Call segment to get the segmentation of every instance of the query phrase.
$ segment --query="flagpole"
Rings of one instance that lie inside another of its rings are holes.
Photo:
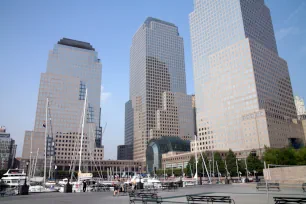
[[[195,156],[196,166],[196,170],[194,178],[196,179],[196,186],[198,183],[198,175],[197,166],[198,162],[197,155],[197,136],[195,133]]]
[[[46,182],[46,164],[47,160],[46,162],[47,158],[47,136],[48,120],[48,97],[46,100],[46,113],[45,128],[45,152],[44,150],[45,154],[44,156],[45,156],[44,160],[45,158],[44,165],[44,186]]]

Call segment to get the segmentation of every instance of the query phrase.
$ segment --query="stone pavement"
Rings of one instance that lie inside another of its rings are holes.
[[[267,204],[267,195],[265,191],[257,191],[254,184],[233,184],[231,185],[208,185],[193,187],[180,188],[174,192],[172,191],[159,191],[158,195],[162,197],[165,203],[186,203],[186,195],[190,194],[215,195],[225,195],[230,196],[234,199],[236,204]],[[105,204],[128,204],[129,200],[128,196],[113,197],[111,192],[89,192],[85,193],[73,193],[69,194],[57,193],[45,193],[33,194],[26,196],[17,196],[0,198],[0,204]],[[303,193],[301,189],[297,188],[281,188],[281,192],[276,192],[274,191],[269,193],[269,203],[273,204],[273,196],[306,197],[306,193]]]

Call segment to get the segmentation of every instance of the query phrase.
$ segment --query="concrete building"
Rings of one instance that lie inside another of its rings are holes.
[[[133,156],[132,151],[133,145],[118,145],[117,148],[117,160],[133,160]]]
[[[179,35],[177,26],[173,24],[157,19],[149,17],[137,31],[133,37],[132,44],[130,51],[130,97],[133,113],[133,122],[134,126],[133,133],[133,155],[134,160],[145,161],[145,154],[147,145],[150,139],[171,135],[187,139],[192,137],[194,126],[192,119],[188,120],[192,115],[192,101],[191,96],[186,96],[186,83],[183,40]],[[187,114],[188,119],[182,118],[182,114]]]
[[[103,160],[104,154],[104,149],[101,143],[102,137],[102,129],[100,125],[100,99],[102,66],[98,54],[95,50],[89,43],[63,38],[54,47],[49,53],[46,72],[41,74],[34,129],[33,131],[26,131],[25,134],[22,158],[27,159],[34,156],[39,147],[39,158],[43,159],[44,155],[45,141],[45,126],[47,126],[47,135],[53,139],[56,158],[56,165],[65,169],[69,168],[70,165],[74,166],[76,160],[79,160],[79,155],[81,132],[81,121],[85,99],[85,90],[87,89],[88,98],[86,106],[86,110],[82,159],[83,163],[82,166],[86,166],[91,161],[99,161]],[[46,105],[47,97],[49,101],[48,106],[48,118],[46,122]]]
[[[297,117],[294,103],[290,78],[286,61],[279,57],[269,8],[264,4],[264,0],[238,0],[226,1],[204,0],[194,0],[194,10],[190,15],[190,23],[193,61],[197,115],[197,131],[199,136],[198,145],[198,150],[226,150],[231,149],[235,151],[261,149],[265,146],[277,148],[287,146],[292,136],[300,139],[301,135],[291,135],[291,131],[287,127],[288,121]],[[191,148],[194,150],[194,143]]]
[[[306,111],[305,108],[304,99],[298,96],[294,96],[295,105],[298,117],[300,118],[302,117],[303,119],[306,115]]]
[[[0,169],[6,170],[14,167],[14,162],[16,153],[17,145],[14,139],[10,138],[10,133],[8,133],[6,132],[6,128],[3,126],[1,126],[0,129]]]

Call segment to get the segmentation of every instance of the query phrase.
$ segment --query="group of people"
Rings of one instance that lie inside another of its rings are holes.
[[[114,191],[113,196],[117,196],[115,195],[119,196],[120,192],[123,192],[127,190],[128,189],[124,189],[129,185],[131,186],[131,190],[133,191],[136,190],[136,181],[135,181],[130,184],[124,184],[124,181],[119,179],[118,178],[118,182],[116,183],[117,184],[113,183]]]
[[[119,179],[117,184],[114,183],[113,185],[114,189],[113,196],[117,196],[115,195],[119,196],[120,192],[121,189],[121,192],[124,192],[125,188],[124,190],[125,185],[124,187],[124,182],[123,181]]]

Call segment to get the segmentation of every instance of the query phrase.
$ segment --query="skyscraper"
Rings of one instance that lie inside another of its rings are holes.
[[[15,157],[16,153],[17,145],[15,142],[15,140],[10,137],[10,133],[8,133],[7,134],[6,129],[4,126],[0,126],[0,169],[2,170],[6,170],[10,168],[13,168],[14,164]]]
[[[287,126],[291,124],[291,119],[297,117],[294,103],[290,78],[286,61],[279,57],[269,8],[264,4],[264,0],[236,0],[226,1],[204,0],[194,0],[194,10],[190,15],[190,23],[194,76],[197,113],[197,130],[199,137],[198,150],[226,150],[230,148],[237,151],[244,150],[261,149],[265,145],[273,147],[282,147],[288,145],[289,140],[301,136],[292,134]],[[194,151],[194,142],[192,147]]]
[[[63,38],[54,47],[49,53],[46,73],[41,74],[34,130],[32,131],[26,131],[23,152],[23,158],[29,158],[31,153],[36,155],[37,148],[40,148],[40,159],[44,154],[44,146],[45,141],[44,136],[46,128],[43,126],[47,125],[47,136],[52,137],[55,144],[56,164],[66,170],[73,160],[78,160],[78,156],[80,147],[81,127],[83,109],[86,89],[88,98],[86,108],[83,150],[83,161],[96,160],[102,160],[104,155],[103,148],[101,143],[102,131],[100,125],[100,99],[102,66],[95,50],[89,43]],[[48,119],[46,122],[46,103],[48,97]]]
[[[182,138],[189,139],[193,135],[192,108],[192,103],[191,96],[186,95],[186,83],[183,39],[179,36],[178,29],[174,24],[150,17],[149,17],[137,31],[133,38],[132,45],[130,51],[130,95],[131,107],[127,107],[133,110],[133,122],[134,126],[133,131],[133,150],[134,160],[145,160],[145,151],[149,140],[163,136],[177,136]],[[182,114],[185,114],[185,119]]]
[[[297,112],[298,117],[300,117],[305,118],[306,112],[305,108],[304,99],[298,96],[294,96],[294,99]]]

